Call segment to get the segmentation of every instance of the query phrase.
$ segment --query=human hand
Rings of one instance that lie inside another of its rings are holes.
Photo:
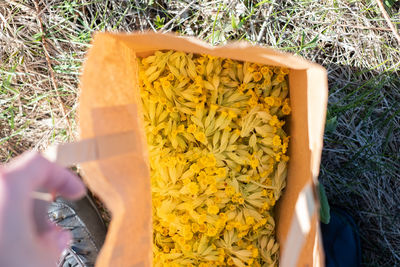
[[[66,169],[56,164],[49,161],[36,152],[28,152],[18,157],[8,164],[4,166],[0,166],[0,266],[14,267],[18,266],[47,267],[54,267],[62,250],[66,248],[71,239],[71,234],[67,231],[65,231],[49,221],[46,208],[44,208],[44,202],[40,203],[32,198],[33,191],[43,190],[72,200],[82,197],[85,193],[85,187],[78,177]]]

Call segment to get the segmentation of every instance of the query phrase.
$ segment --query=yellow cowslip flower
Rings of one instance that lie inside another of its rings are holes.
[[[287,68],[282,67],[281,69],[280,67],[280,73],[284,75],[290,74],[289,73],[289,69]]]
[[[171,85],[170,81],[169,81],[166,79],[162,79],[161,81],[161,85],[165,90],[165,88],[169,88]]]
[[[223,266],[227,265],[246,266],[274,265],[277,261],[278,249],[273,235],[275,224],[270,213],[284,186],[289,138],[283,130],[284,116],[290,114],[289,94],[287,79],[288,69],[203,55],[196,55],[170,51],[165,52],[157,51],[151,56],[139,60],[139,84],[148,146],[153,203],[154,261],[155,266]],[[260,252],[257,247],[267,247]]]
[[[164,245],[163,248],[163,252],[167,253],[170,252],[170,248],[166,245]]]
[[[218,168],[216,174],[218,177],[224,177],[226,176],[226,172],[225,168]]]
[[[190,183],[191,181],[191,179],[189,178],[186,178],[182,179],[183,184],[186,185]]]
[[[207,236],[213,237],[214,236],[218,233],[216,228],[214,227],[208,227],[207,232]]]
[[[246,224],[249,225],[254,224],[255,221],[254,218],[255,217],[249,216],[244,220],[246,220]]]
[[[187,132],[192,134],[195,133],[196,129],[196,125],[194,124],[190,124],[187,128]]]
[[[273,145],[277,147],[280,146],[281,146],[281,139],[279,135],[275,135],[272,142],[273,142]]]
[[[273,126],[280,124],[279,123],[279,121],[276,115],[272,116],[271,120],[269,122],[270,125]]]
[[[192,223],[191,228],[194,234],[195,233],[199,231],[199,225],[196,223]]]
[[[207,185],[211,185],[215,184],[216,180],[215,182],[215,177],[210,175],[206,177],[206,181]],[[210,188],[211,190],[211,187]]]
[[[225,262],[225,255],[219,255],[218,258],[218,263],[222,264],[223,263]],[[217,265],[220,266],[224,266],[222,265]]]
[[[231,200],[233,203],[237,203],[239,198],[238,196],[234,195]]]
[[[273,97],[265,97],[264,100],[265,103],[270,106],[274,106],[275,101]]]
[[[198,164],[194,163],[190,166],[190,170],[194,173],[199,173],[200,172],[200,168],[199,168]]]
[[[260,71],[261,71],[262,74],[265,75],[271,76],[272,74],[272,72],[269,67],[265,66],[263,66]]]
[[[253,75],[253,80],[256,82],[260,81],[262,78],[263,77],[261,73],[259,72],[254,72]]]
[[[282,159],[284,162],[288,162],[289,160],[289,156],[285,155],[282,155]]]
[[[191,232],[185,232],[184,235],[184,239],[187,241],[192,239],[193,237],[193,233]]]
[[[172,81],[176,78],[175,77],[172,73],[169,73],[167,77],[166,77],[168,81]]]
[[[285,105],[289,106],[289,98],[285,98],[283,102],[283,105]]]
[[[206,162],[205,166],[208,167],[214,167],[216,163],[216,160],[214,155],[212,154],[208,154],[206,157]],[[223,175],[225,174],[225,169],[223,168],[221,168],[217,170],[222,171],[223,171],[223,174],[220,175]]]
[[[236,206],[231,204],[229,206],[228,204],[228,209],[232,211],[236,209]]]
[[[177,133],[181,133],[184,132],[185,126],[182,124],[180,124],[177,128],[177,130],[176,128]]]
[[[185,224],[189,222],[190,217],[186,212],[185,214],[181,216],[180,221]]]
[[[259,252],[257,248],[253,248],[252,251],[252,257],[255,258],[259,255]]]
[[[204,223],[207,219],[207,215],[205,214],[201,214],[198,219],[198,221],[200,224]]]
[[[166,220],[170,223],[174,222],[176,219],[176,218],[175,214],[171,213],[169,214],[167,214]]]
[[[243,83],[239,85],[237,89],[239,93],[242,93],[242,95],[246,87],[246,85],[247,84]]]
[[[255,169],[259,166],[259,162],[257,158],[251,158],[250,161],[250,166],[253,168],[251,169]]]
[[[288,145],[289,144],[284,142],[281,147],[282,153],[286,153]]]
[[[202,143],[205,143],[207,139],[206,138],[205,134],[202,132],[195,132],[194,135],[197,140]]]
[[[228,196],[231,195],[232,195],[236,192],[235,191],[234,187],[230,186],[226,186],[228,187],[225,187],[225,191]]]
[[[199,186],[195,183],[194,182],[190,182],[187,186],[187,192],[191,194],[192,195],[197,195],[199,191]]]
[[[280,98],[276,97],[274,100],[274,106],[278,107],[281,106],[282,102]]]
[[[277,74],[279,75],[276,75],[275,79],[272,81],[272,85],[277,85],[283,82],[284,80],[284,75],[282,74]]]
[[[291,108],[286,104],[284,104],[282,108],[282,113],[285,115],[289,115],[291,112]]]
[[[220,211],[219,216],[223,221],[226,221],[228,218],[226,214],[227,213],[221,212]]]
[[[200,223],[199,226],[199,227],[198,231],[202,233],[205,233],[207,229],[206,225],[204,223]]]
[[[247,67],[247,65],[249,65],[246,61],[245,65],[245,69],[246,68],[248,72],[252,73],[256,71],[256,69],[255,65],[251,65]]]
[[[210,205],[212,206],[208,206],[207,211],[208,213],[216,215],[217,213],[218,215],[219,210],[218,206],[214,205]]]
[[[192,248],[190,244],[186,243],[187,244],[183,245],[182,250],[185,251],[191,251]]]

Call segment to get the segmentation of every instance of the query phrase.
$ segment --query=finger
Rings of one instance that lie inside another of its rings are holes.
[[[82,197],[86,192],[85,187],[81,180],[74,174],[68,170],[56,164],[49,161],[36,152],[26,152],[11,162],[7,167],[3,169],[3,175],[9,183],[15,185],[15,189],[19,191],[24,190],[30,192],[34,190],[43,189],[69,199],[76,199]]]
[[[56,248],[56,252],[57,254],[61,253],[64,249],[68,247],[71,242],[72,238],[72,234],[69,231],[63,230],[59,227],[53,224],[52,224],[50,229],[46,232],[42,234],[39,238],[43,243],[42,244],[49,249]]]
[[[49,202],[35,199],[34,201],[33,199],[33,211],[32,209],[33,214],[34,226],[37,234],[40,235],[48,231],[51,227],[51,222],[49,221],[48,214],[48,210]]]

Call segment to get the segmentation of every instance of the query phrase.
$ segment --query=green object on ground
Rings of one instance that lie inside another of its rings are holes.
[[[330,220],[330,208],[329,204],[323,184],[319,183],[318,186],[319,195],[320,201],[320,221],[325,224],[329,224]]]

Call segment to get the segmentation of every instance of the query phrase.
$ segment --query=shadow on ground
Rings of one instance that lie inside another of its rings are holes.
[[[359,227],[363,253],[363,265],[370,266],[392,266],[400,263],[400,255],[398,251],[400,244],[400,120],[400,76],[398,71],[381,73],[369,70],[363,70],[348,66],[331,65],[325,66],[329,71],[329,99],[327,121],[324,139],[320,179],[325,186],[330,203],[342,207],[355,217],[356,223]]]

